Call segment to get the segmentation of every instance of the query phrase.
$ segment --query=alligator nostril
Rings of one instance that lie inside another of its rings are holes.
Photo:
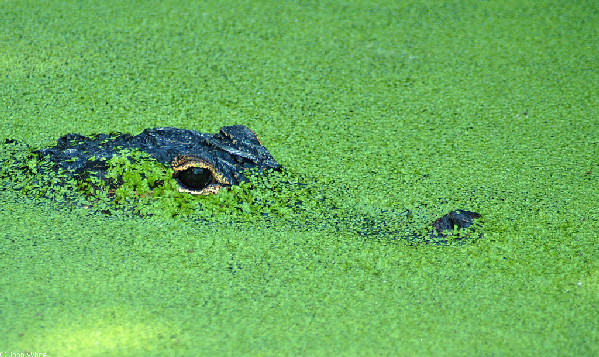
[[[208,185],[208,184],[212,183],[212,174],[210,170],[205,168],[195,167],[191,167],[185,170],[184,170],[177,173],[177,178],[180,184],[187,188],[192,189],[201,189]]]

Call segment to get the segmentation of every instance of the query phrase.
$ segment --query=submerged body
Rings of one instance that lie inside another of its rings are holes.
[[[114,193],[124,182],[125,173],[121,171],[117,177],[110,171],[113,158],[118,157],[125,150],[142,152],[166,168],[172,169],[172,177],[176,182],[175,190],[179,192],[200,195],[211,195],[248,181],[250,175],[262,175],[267,171],[282,171],[282,167],[262,144],[255,133],[244,125],[223,126],[217,134],[200,133],[196,131],[169,127],[148,129],[137,135],[121,134],[101,134],[89,137],[77,134],[67,134],[58,139],[56,146],[32,151],[36,157],[49,165],[50,169],[76,182],[79,189],[87,184],[92,178],[105,184],[99,186],[100,190],[108,187],[108,197],[115,197]],[[444,243],[451,232],[468,228],[474,225],[481,215],[467,210],[454,210],[430,223],[427,229],[429,239],[424,240]],[[282,202],[283,206],[294,208],[318,193],[317,188],[311,188],[309,193],[296,200]],[[272,211],[272,205],[264,202],[264,198],[251,199],[249,204],[259,204],[258,213],[264,215]],[[378,236],[382,233],[374,229],[367,219],[363,219],[364,225],[360,232],[365,232],[369,236]],[[151,193],[158,186],[171,179],[167,177],[149,185],[148,189]],[[325,216],[333,205],[319,206]],[[389,230],[385,235],[401,235],[398,231]],[[270,194],[285,199],[278,190]],[[148,193],[142,193],[136,187],[135,192],[142,197]],[[96,188],[84,192],[97,193]],[[26,165],[20,165],[24,170],[31,169]],[[142,176],[152,175],[142,170]],[[264,208],[265,212],[260,212],[260,207]],[[337,220],[331,216],[330,221]],[[128,157],[128,161],[136,158]],[[304,182],[299,186],[307,186]],[[43,170],[37,168],[33,171]]]

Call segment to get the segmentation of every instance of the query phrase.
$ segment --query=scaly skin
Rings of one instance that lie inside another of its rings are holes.
[[[87,137],[76,134],[68,134],[58,139],[56,147],[34,151],[42,158],[46,158],[53,162],[55,170],[64,169],[77,179],[90,172],[103,179],[109,166],[105,162],[115,155],[119,148],[140,150],[150,155],[163,165],[172,167],[181,192],[204,195],[215,194],[220,190],[246,181],[245,172],[249,169],[255,169],[259,172],[270,169],[278,170],[282,167],[261,144],[255,133],[245,126],[237,125],[224,127],[216,134],[205,134],[194,131],[167,127],[163,128],[146,129],[140,135],[118,134],[111,135],[101,134],[95,137]]]

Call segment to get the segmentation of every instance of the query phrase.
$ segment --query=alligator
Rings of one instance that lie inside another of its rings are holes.
[[[261,143],[257,135],[248,127],[241,125],[220,127],[219,132],[214,134],[201,133],[193,130],[166,127],[147,129],[137,135],[117,133],[88,136],[70,133],[58,138],[56,146],[32,151],[33,155],[49,164],[50,169],[64,174],[77,181],[83,181],[93,177],[105,184],[111,194],[123,183],[122,177],[116,179],[107,173],[110,166],[110,159],[123,150],[136,150],[147,154],[162,165],[172,169],[172,175],[178,192],[196,195],[213,195],[248,181],[249,173],[262,175],[266,172],[286,170]],[[437,242],[443,242],[452,231],[466,229],[480,222],[481,214],[463,209],[456,209],[435,220],[429,224],[430,235]]]

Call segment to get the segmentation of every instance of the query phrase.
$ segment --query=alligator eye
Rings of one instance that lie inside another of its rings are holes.
[[[231,185],[229,180],[223,176],[213,164],[207,160],[191,156],[178,157],[171,165],[174,172],[173,176],[176,180],[178,184],[178,192],[188,193],[198,195],[204,195],[217,194],[222,189],[228,189]]]
[[[184,186],[191,189],[201,189],[205,187],[213,181],[213,176],[210,170],[205,168],[195,167],[190,167],[185,170],[178,172],[177,177],[178,181]]]

